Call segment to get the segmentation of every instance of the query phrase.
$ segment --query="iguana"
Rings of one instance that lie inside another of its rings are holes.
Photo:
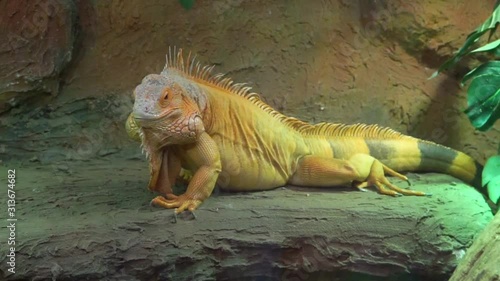
[[[288,184],[303,186],[324,186],[353,185],[361,190],[374,185],[381,194],[396,196],[403,195],[428,195],[420,191],[400,188],[389,182],[385,175],[393,176],[407,181],[407,177],[399,173],[405,171],[427,171],[447,173],[480,188],[482,166],[466,154],[438,144],[408,136],[391,129],[376,125],[356,124],[352,125],[325,123],[313,125],[279,113],[264,102],[244,84],[237,84],[220,74],[212,75],[213,66],[202,66],[190,52],[186,59],[181,50],[168,51],[166,64],[161,74],[148,74],[135,89],[133,110],[126,123],[127,132],[132,139],[140,140],[149,160],[150,176],[148,189],[161,193],[151,203],[166,208],[175,208],[176,214],[185,210],[193,211],[210,196],[218,179],[222,189],[237,191],[268,190]],[[171,188],[182,168],[192,171],[193,175],[184,194],[174,195]]]

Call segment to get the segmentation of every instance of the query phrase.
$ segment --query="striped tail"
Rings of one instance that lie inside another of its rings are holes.
[[[418,169],[421,171],[426,171],[426,169],[437,171],[451,175],[468,183],[480,190],[483,191],[481,182],[483,166],[466,154],[456,150],[440,145],[431,142],[418,140],[418,145],[421,155],[421,162]]]
[[[313,125],[295,120],[289,120],[290,125],[307,138],[319,138],[326,139],[334,157],[346,159],[357,153],[367,153],[396,171],[435,172],[448,174],[472,185],[482,193],[488,196],[486,190],[482,188],[481,181],[483,167],[471,157],[463,153],[435,143],[408,136],[389,128],[376,125],[358,124],[349,125],[345,124],[321,123]],[[318,149],[317,154],[325,150]]]
[[[414,139],[386,140],[366,140],[371,155],[393,169],[400,171],[431,172],[436,172],[448,174],[472,185],[482,193],[485,194],[486,190],[481,187],[482,165],[466,154],[456,150],[428,141],[421,140],[413,138]]]

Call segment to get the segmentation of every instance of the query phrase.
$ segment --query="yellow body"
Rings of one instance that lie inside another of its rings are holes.
[[[275,188],[286,184],[293,173],[298,160],[301,156],[310,154],[310,151],[300,134],[283,125],[280,121],[266,113],[243,97],[236,95],[229,95],[219,89],[208,86],[201,86],[208,97],[213,115],[212,119],[212,125],[207,129],[207,133],[213,138],[220,152],[222,168],[220,183],[223,188],[240,191]]]
[[[393,131],[383,134],[388,131],[374,126],[376,132],[371,135],[361,128],[357,133],[345,133],[348,136],[323,134],[308,134],[307,130],[300,131],[291,126],[284,125],[283,121],[270,115],[245,97],[228,93],[224,90],[212,85],[199,84],[207,95],[213,112],[212,125],[207,131],[217,145],[220,154],[222,167],[221,178],[219,182],[224,189],[239,191],[270,189],[287,184],[292,184],[291,179],[296,171],[299,160],[305,156],[315,156],[323,158],[340,159],[346,160],[357,154],[371,154],[366,141],[378,142],[386,147],[385,157],[377,159],[387,166],[397,171],[431,171],[447,173],[470,183],[476,176],[476,165],[473,159],[464,154],[433,143],[402,135]],[[450,152],[457,156],[447,163],[446,159],[440,159],[439,155],[435,155],[435,159],[429,159],[429,167],[422,166],[422,154],[418,144],[421,142],[434,147],[437,154],[441,150]],[[339,178],[337,182],[319,183],[308,183],[312,186],[347,184],[353,179],[344,180]],[[350,127],[356,129],[356,124]],[[332,150],[333,145],[337,153]],[[345,126],[340,124],[336,126]]]
[[[385,195],[426,195],[422,192],[402,189],[391,184],[386,178],[386,173],[406,180],[407,178],[395,171],[429,171],[447,173],[477,186],[481,167],[470,157],[462,153],[437,144],[404,135],[390,129],[377,126],[360,124],[352,125],[322,123],[313,125],[285,116],[271,108],[242,85],[233,85],[230,79],[210,75],[206,67],[191,74],[192,62],[184,60],[180,51],[176,58],[168,58],[170,64],[162,74],[171,85],[173,95],[183,95],[178,104],[185,104],[194,117],[200,115],[203,120],[203,130],[197,129],[197,138],[194,142],[174,144],[152,148],[147,145],[153,142],[148,136],[153,134],[156,138],[164,132],[160,129],[147,130],[136,123],[132,115],[127,121],[127,130],[132,138],[139,139],[142,134],[143,145],[150,154],[151,177],[149,188],[164,194],[154,199],[155,204],[168,208],[177,208],[178,212],[186,209],[193,210],[210,195],[216,182],[224,189],[238,191],[271,189],[288,184],[308,186],[329,186],[353,184],[360,189],[372,185]],[[182,168],[191,171],[193,175],[185,194],[179,196],[173,195],[170,187]],[[165,135],[176,135],[173,131],[164,131]],[[134,111],[135,116],[141,115]],[[175,98],[168,96],[174,102]]]

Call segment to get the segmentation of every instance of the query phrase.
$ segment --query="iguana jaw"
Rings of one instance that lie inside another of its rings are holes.
[[[164,113],[160,115],[156,116],[145,115],[144,113],[135,111],[133,112],[133,116],[137,123],[143,124],[143,128],[149,121],[156,121],[160,122],[163,120],[174,117],[172,118],[175,118],[181,115],[182,115],[182,111],[179,109],[175,109],[177,110],[172,110]]]
[[[135,122],[142,128],[143,136],[143,143],[148,143],[152,145],[157,149],[170,145],[175,145],[195,142],[198,136],[205,131],[201,117],[198,113],[194,113],[188,116],[178,116],[178,114],[168,114],[161,118],[155,119],[134,118]],[[173,116],[178,117],[172,120]]]

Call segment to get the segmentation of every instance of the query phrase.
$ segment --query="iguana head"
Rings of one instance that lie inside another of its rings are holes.
[[[134,91],[135,99],[133,110],[133,117],[142,130],[144,135],[154,138],[154,142],[161,147],[172,144],[181,144],[193,142],[197,139],[197,136],[203,132],[204,128],[199,107],[196,101],[191,98],[192,94],[184,87],[173,78],[162,75],[151,74],[145,77],[141,83]]]

